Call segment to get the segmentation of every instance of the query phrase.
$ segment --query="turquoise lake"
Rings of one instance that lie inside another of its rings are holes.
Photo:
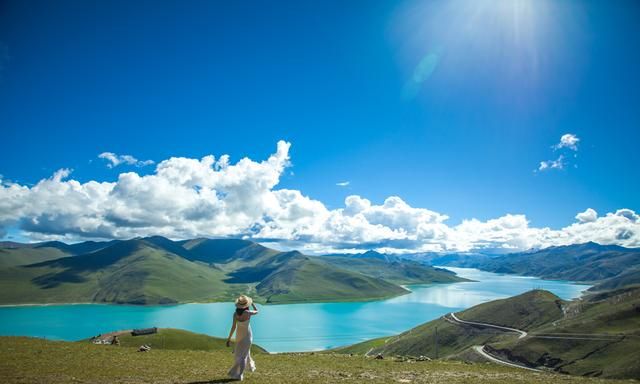
[[[373,338],[396,334],[450,312],[462,310],[481,303],[522,293],[535,288],[546,289],[567,300],[577,297],[590,286],[564,281],[551,281],[530,277],[498,274],[463,268],[448,268],[461,276],[477,281],[464,283],[409,286],[410,294],[386,300],[367,302],[301,304],[260,306],[260,315],[251,320],[255,342],[271,352],[313,351],[351,344]],[[49,339],[76,340],[115,330],[150,327],[165,327],[178,328],[225,338],[228,334],[234,306],[230,303],[211,303],[207,304],[187,304],[167,306],[135,306],[89,304],[67,305],[15,306],[0,308],[0,335],[14,335],[44,337]]]

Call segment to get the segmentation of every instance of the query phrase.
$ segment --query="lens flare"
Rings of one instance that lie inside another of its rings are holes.
[[[428,84],[435,76],[462,81],[490,81],[514,88],[539,83],[548,57],[557,53],[559,40],[562,34],[558,33],[560,17],[554,12],[563,10],[547,0],[473,0],[427,1],[422,0],[408,3],[395,20],[393,32],[399,37],[398,45],[402,60],[409,69],[403,93],[406,98],[413,98],[423,89],[428,88]]]

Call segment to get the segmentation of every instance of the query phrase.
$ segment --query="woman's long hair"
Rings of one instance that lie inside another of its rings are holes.
[[[235,313],[237,317],[241,316],[244,312],[245,311],[249,309],[247,308],[236,308]]]

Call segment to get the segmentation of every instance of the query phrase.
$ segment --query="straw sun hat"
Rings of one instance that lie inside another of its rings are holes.
[[[235,300],[235,304],[237,308],[248,308],[253,302],[252,298],[249,297],[245,295],[241,295]]]

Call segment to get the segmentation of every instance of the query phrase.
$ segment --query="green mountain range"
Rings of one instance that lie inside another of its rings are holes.
[[[603,291],[622,288],[627,287],[636,287],[640,286],[640,266],[636,266],[638,267],[631,268],[613,277],[600,282],[589,289],[589,291]]]
[[[479,361],[483,359],[476,350],[478,346],[484,346],[484,350],[501,360],[536,369],[587,376],[614,378],[640,378],[640,286],[589,295],[579,300],[564,301],[547,291],[535,290],[511,298],[484,303],[453,315],[448,315],[424,324],[396,336],[372,340],[336,350],[341,353],[424,356],[470,361]],[[477,324],[469,324],[464,321],[512,328],[524,331],[526,335]]]
[[[558,279],[599,284],[607,282],[605,286],[597,286],[593,289],[605,289],[640,284],[640,249],[625,248],[613,245],[602,245],[592,242],[582,244],[551,247],[545,249],[502,255],[485,255],[477,254],[445,255],[438,257],[429,256],[428,261],[435,265],[439,265],[476,268],[493,272],[534,276],[549,279]]]
[[[366,300],[379,299],[408,293],[400,284],[419,283],[446,283],[464,281],[451,272],[411,262],[393,262],[372,258],[362,258],[352,263],[340,258],[314,257],[295,252],[280,252],[246,240],[230,239],[199,239],[176,241],[156,236],[146,238],[118,241],[69,244],[54,242],[32,244],[0,243],[0,304],[92,302],[139,304],[164,304],[190,302],[226,301],[241,293],[248,293],[261,302],[272,303]]]
[[[343,257],[335,256],[325,258],[324,261],[337,267],[357,271],[361,273],[390,281],[399,284],[418,284],[425,281],[430,281],[436,283],[445,283],[450,282],[451,277],[456,276],[453,272],[440,268],[422,268],[425,266],[415,261],[398,259],[357,257]],[[370,255],[371,251],[364,254]]]

